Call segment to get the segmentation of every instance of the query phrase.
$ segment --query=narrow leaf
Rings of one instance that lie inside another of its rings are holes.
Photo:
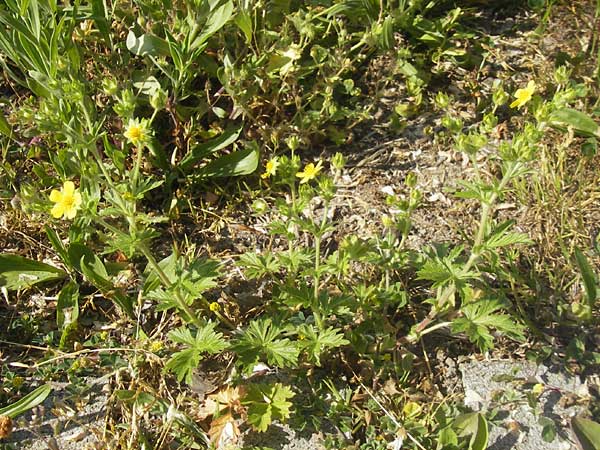
[[[249,147],[221,157],[203,167],[197,172],[199,176],[207,178],[220,177],[229,177],[246,175],[254,172],[258,166],[259,156],[259,152],[257,148],[253,147]]]
[[[590,308],[593,308],[598,297],[597,288],[597,282],[596,277],[587,259],[583,253],[579,248],[575,248],[575,255],[577,263],[582,275],[584,288],[586,293],[587,300]]]
[[[580,450],[600,450],[600,424],[588,419],[579,417],[574,417],[571,421],[571,426],[579,444]]]
[[[12,419],[32,408],[42,403],[48,396],[52,390],[52,388],[48,383],[39,387],[30,393],[26,395],[14,403],[3,408],[0,408],[0,416],[7,416]]]
[[[5,287],[9,290],[16,290],[30,287],[38,283],[60,279],[65,277],[66,273],[62,270],[53,266],[37,261],[25,258],[18,255],[6,254],[0,254],[0,286]]]
[[[222,135],[209,141],[192,148],[190,152],[183,158],[179,165],[180,169],[185,172],[190,169],[193,165],[212,153],[227,147],[237,140],[242,130],[242,126],[239,127],[227,129]]]
[[[558,128],[566,127],[570,126],[577,132],[585,136],[592,137],[600,137],[599,126],[590,116],[582,112],[569,108],[563,108],[553,113],[550,118],[551,125]]]

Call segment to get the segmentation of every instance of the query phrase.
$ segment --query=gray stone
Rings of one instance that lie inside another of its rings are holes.
[[[589,398],[587,386],[579,377],[568,374],[564,369],[539,365],[525,361],[500,360],[502,361],[473,361],[460,365],[465,396],[465,405],[476,411],[490,411],[495,408],[498,412],[490,430],[488,450],[576,450],[569,424],[570,418],[582,412],[584,408],[578,400]],[[543,427],[540,423],[540,416],[552,420],[556,424],[557,436],[552,442],[546,442],[542,437]],[[527,394],[533,395],[531,390],[535,384],[543,385],[544,389],[534,407],[530,406],[527,400]]]

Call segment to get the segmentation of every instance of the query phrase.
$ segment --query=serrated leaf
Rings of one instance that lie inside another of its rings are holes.
[[[277,339],[282,331],[279,327],[272,323],[270,319],[253,320],[241,334],[233,346],[233,350],[238,354],[240,361],[245,367],[245,371],[251,371],[254,365],[265,358],[269,365],[275,365],[279,367],[293,367],[297,365],[299,350],[294,343],[287,339]]]
[[[319,331],[314,326],[304,325],[298,329],[299,337],[299,344],[308,354],[310,360],[320,367],[321,363],[320,356],[327,350],[340,347],[349,343],[339,329],[331,327],[325,330]]]
[[[66,277],[67,274],[62,270],[53,266],[17,255],[7,254],[0,254],[0,286],[10,290],[15,290],[27,288],[39,283],[57,280]]]
[[[494,248],[504,247],[509,245],[520,244],[531,244],[533,241],[526,235],[522,233],[513,233],[509,232],[510,228],[515,224],[515,220],[508,220],[498,226],[488,237],[485,242],[484,246],[491,249]]]
[[[254,429],[260,432],[265,432],[273,420],[283,421],[289,417],[292,403],[287,400],[291,398],[296,394],[287,386],[285,386],[280,383],[274,384],[255,384],[248,387],[247,393],[242,402],[243,405],[248,406],[248,421]]]
[[[600,450],[600,424],[589,419],[581,417],[575,417],[571,419],[571,426],[579,444],[581,450]]]
[[[202,355],[193,348],[189,348],[175,353],[166,364],[165,367],[175,373],[178,381],[184,381],[189,385],[192,381],[192,372],[198,365]]]
[[[278,261],[272,253],[268,253],[264,255],[252,252],[248,252],[241,255],[237,264],[244,269],[245,276],[251,279],[259,278],[268,274],[272,274],[276,272],[280,269],[280,265]]]
[[[453,320],[451,328],[454,333],[463,332],[468,336],[469,340],[477,345],[483,351],[493,348],[493,337],[489,329],[495,329],[506,334],[512,338],[520,340],[524,339],[523,332],[523,327],[512,320],[508,315],[494,313],[504,306],[499,299],[484,299],[479,301],[473,302],[462,306],[461,311],[464,316]]]
[[[192,381],[192,372],[198,365],[204,353],[213,354],[219,353],[226,349],[229,345],[225,340],[222,333],[215,331],[216,323],[212,322],[207,322],[203,327],[198,329],[194,336],[187,327],[181,327],[169,332],[168,336],[173,342],[183,344],[190,347],[181,351],[175,353],[167,363],[166,368],[172,371],[176,374],[178,381],[185,380],[189,385]]]

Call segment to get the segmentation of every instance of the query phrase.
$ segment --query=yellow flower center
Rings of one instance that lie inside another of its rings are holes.
[[[128,131],[129,137],[132,141],[135,140],[140,140],[143,134],[141,128],[137,126],[132,126]]]

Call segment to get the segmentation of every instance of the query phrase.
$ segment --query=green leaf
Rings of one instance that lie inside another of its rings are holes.
[[[254,279],[262,277],[266,275],[276,273],[281,267],[278,261],[273,254],[269,253],[262,255],[252,252],[248,252],[241,255],[237,264],[244,269],[244,274],[250,279]]]
[[[483,351],[493,348],[493,337],[489,329],[494,328],[499,331],[504,333],[514,339],[520,340],[524,339],[523,332],[523,327],[515,322],[507,314],[494,314],[505,305],[498,299],[484,299],[475,302],[464,304],[461,309],[463,316],[456,319],[452,322],[452,332],[456,333],[463,332],[467,335],[470,341],[476,344]]]
[[[162,56],[171,56],[169,45],[165,40],[150,34],[144,34],[138,37],[135,34],[132,30],[130,30],[127,37],[126,44],[127,48],[134,54],[140,56],[145,56],[147,55],[155,57]]]
[[[554,441],[556,437],[557,431],[555,421],[547,417],[541,416],[538,421],[539,424],[542,425],[542,430],[541,434],[544,441],[549,443]]]
[[[244,10],[240,10],[236,15],[234,19],[235,23],[243,33],[245,37],[246,44],[250,44],[252,40],[253,32],[253,28],[252,19],[248,11]]]
[[[287,400],[295,395],[288,386],[284,386],[280,383],[274,384],[253,384],[248,387],[248,391],[241,403],[248,407],[248,421],[256,431],[265,432],[273,420],[283,421],[289,417],[292,403]]]
[[[233,14],[234,6],[232,1],[229,0],[224,2],[220,2],[219,6],[211,11],[204,25],[204,28],[198,37],[196,38],[191,47],[192,49],[196,49],[206,42],[209,38],[226,24]]]
[[[4,113],[0,112],[0,133],[3,134],[8,137],[12,137],[12,128],[9,124],[4,115]]]
[[[179,164],[180,169],[185,172],[192,168],[192,166],[204,158],[217,151],[225,148],[234,143],[238,138],[242,130],[242,126],[235,128],[229,128],[221,135],[216,138],[212,139],[207,142],[203,143],[192,148],[190,152],[183,158]]]
[[[600,424],[589,419],[578,417],[571,418],[571,426],[574,433],[580,446],[581,450],[600,450]]]
[[[57,325],[59,329],[63,329],[70,324],[77,321],[79,313],[79,306],[78,302],[79,296],[79,286],[75,281],[71,281],[63,287],[58,295],[57,304]]]
[[[257,144],[250,145],[246,148],[221,157],[201,168],[195,174],[203,178],[224,177],[229,177],[246,175],[254,172],[258,166],[259,158],[259,152]]]
[[[71,264],[71,260],[65,247],[56,231],[46,225],[45,228],[46,233],[51,244],[54,249],[60,257],[63,263],[69,267],[69,268],[73,268],[73,265]]]
[[[6,254],[0,254],[0,286],[4,287],[9,290],[17,290],[27,288],[39,283],[61,279],[67,275],[63,270],[41,262],[25,258],[18,255]]]
[[[329,328],[322,331],[317,330],[313,325],[303,325],[298,329],[299,339],[299,345],[308,353],[309,359],[319,367],[321,364],[320,357],[322,353],[329,349],[337,348],[341,346],[349,343],[340,332],[340,329]]]
[[[531,244],[533,241],[526,235],[522,233],[511,233],[509,231],[515,223],[515,220],[507,220],[498,226],[487,238],[484,244],[484,247],[491,249],[517,244]]]
[[[128,316],[133,317],[133,300],[123,293],[121,289],[115,287],[110,278],[102,261],[97,256],[93,255],[83,255],[80,260],[79,265],[81,272],[89,282],[99,289],[105,297],[114,301]]]
[[[106,0],[91,0],[91,3],[93,16],[92,18],[104,40],[106,44],[110,47],[112,47],[112,42],[110,28],[110,24],[108,20],[106,4]]]
[[[201,357],[200,353],[193,348],[189,348],[175,353],[166,364],[165,367],[175,373],[178,381],[184,381],[189,385],[192,381],[192,373],[195,368],[198,367]]]
[[[598,298],[597,286],[597,280],[594,272],[583,252],[579,248],[575,248],[575,253],[576,261],[583,279],[583,283],[586,294],[587,301],[590,308],[593,308]]]
[[[599,126],[590,116],[582,112],[569,108],[564,108],[552,113],[550,120],[550,124],[554,127],[561,128],[570,126],[578,133],[588,137],[600,137]]]
[[[289,339],[277,339],[283,331],[269,319],[261,319],[252,321],[233,346],[233,350],[238,353],[240,362],[245,366],[246,372],[250,372],[255,364],[264,358],[269,364],[281,367],[296,367],[298,358],[299,350]]]
[[[52,390],[52,387],[48,384],[39,387],[12,404],[0,409],[0,416],[7,416],[13,419],[28,410],[42,403],[48,396]]]
[[[460,437],[471,436],[469,443],[469,450],[484,450],[487,448],[488,438],[488,426],[485,417],[479,413],[465,413],[457,417],[454,421],[453,426],[457,430]]]
[[[194,337],[188,328],[182,327],[168,333],[168,337],[174,342],[188,346],[188,348],[174,354],[166,364],[166,368],[172,371],[176,374],[178,381],[184,380],[189,384],[192,380],[192,372],[198,365],[204,353],[213,354],[219,353],[228,348],[229,344],[224,338],[222,333],[214,331],[217,323],[207,322],[203,327],[197,330]]]

